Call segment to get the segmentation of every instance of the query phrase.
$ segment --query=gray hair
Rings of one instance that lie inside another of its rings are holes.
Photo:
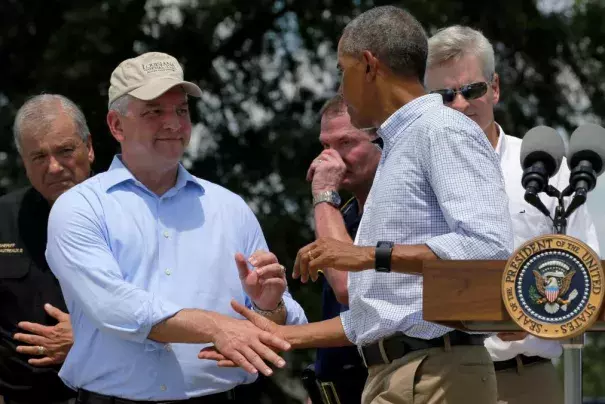
[[[484,76],[487,80],[491,80],[495,73],[495,59],[493,47],[486,37],[479,31],[466,26],[455,25],[440,30],[433,36],[429,40],[429,50],[427,64],[428,68],[438,66],[451,60],[456,61],[467,55],[473,55],[477,57],[481,63]]]
[[[63,95],[55,94],[40,94],[29,99],[21,106],[17,112],[13,126],[13,134],[15,146],[20,154],[21,152],[21,138],[24,126],[34,125],[36,127],[45,129],[49,127],[56,118],[62,113],[64,113],[71,117],[76,127],[77,132],[84,142],[87,142],[90,135],[90,132],[83,112],[75,103]]]
[[[352,56],[359,57],[363,51],[368,50],[396,74],[406,77],[415,77],[423,83],[426,66],[426,59],[428,51],[427,37],[421,24],[408,12],[400,8],[392,6],[381,6],[369,10],[361,14],[353,20],[344,28],[341,40],[341,51]]]
[[[117,112],[122,115],[127,115],[128,109],[130,102],[134,97],[129,94],[124,94],[116,99],[109,105],[109,109],[110,111],[112,110]]]

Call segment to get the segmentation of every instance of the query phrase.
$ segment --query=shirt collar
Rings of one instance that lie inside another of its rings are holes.
[[[384,143],[383,139],[379,136],[375,138],[377,139],[371,140],[371,144],[372,143],[377,146],[378,149],[382,150],[384,147]]]
[[[401,133],[428,110],[437,106],[443,106],[443,101],[440,94],[428,94],[423,96],[419,97],[404,105],[395,112],[382,124],[378,130],[378,134],[383,141],[383,149],[388,150],[392,147]]]
[[[108,170],[102,178],[102,183],[103,187],[106,192],[111,188],[123,182],[131,181],[140,187],[147,189],[147,187],[138,181],[123,163],[121,154],[117,154],[114,158]],[[185,187],[189,182],[199,187],[203,192],[203,185],[193,176],[179,163],[178,168],[176,185],[171,189],[176,192]],[[165,194],[168,194],[172,191],[169,191]]]
[[[500,125],[496,123],[499,135],[498,138],[498,142],[495,149],[496,154],[502,159],[502,155],[503,156],[506,149],[506,141],[505,137],[506,135]]]

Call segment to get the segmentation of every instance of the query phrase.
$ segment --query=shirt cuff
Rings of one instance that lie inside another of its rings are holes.
[[[295,325],[306,324],[308,321],[304,312],[301,306],[288,294],[284,293],[283,298],[287,314],[286,315],[286,325]]]
[[[432,250],[434,254],[441,259],[451,260],[454,259],[465,259],[461,254],[464,250],[460,244],[456,239],[457,234],[448,233],[443,235],[437,236],[427,240],[425,244]]]
[[[346,336],[348,340],[355,344],[356,342],[356,336],[353,325],[350,310],[346,310],[346,311],[340,313],[340,319]]]
[[[172,317],[184,308],[169,301],[163,301],[153,298],[149,305],[146,305],[140,308],[135,314],[137,319],[140,319],[142,325],[140,331],[139,335],[141,339],[139,342],[144,343],[145,347],[145,351],[150,351],[163,350],[168,344],[154,341],[148,338],[149,334],[154,326]]]

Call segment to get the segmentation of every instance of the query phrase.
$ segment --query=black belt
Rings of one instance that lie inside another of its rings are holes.
[[[104,395],[80,389],[78,392],[77,404],[173,404],[219,404],[231,402],[235,402],[236,399],[234,390],[205,396],[180,400],[147,401],[132,400]]]
[[[496,371],[499,371],[511,369],[517,369],[518,365],[518,357],[520,362],[525,366],[538,363],[551,362],[550,359],[543,358],[539,356],[534,356],[518,355],[511,359],[503,361],[498,361],[494,362],[494,367]]]
[[[355,367],[342,369],[337,377],[333,377],[322,379],[316,377],[314,365],[309,365],[303,372],[303,384],[313,403],[314,404],[359,404],[367,377],[367,371],[365,367]]]
[[[486,335],[482,334],[473,335],[455,330],[444,335],[444,336],[428,340],[410,337],[400,333],[391,336],[369,345],[357,348],[358,349],[366,367],[378,365],[388,364],[395,360],[400,358],[411,352],[430,348],[443,347],[449,342],[450,345],[483,345]]]

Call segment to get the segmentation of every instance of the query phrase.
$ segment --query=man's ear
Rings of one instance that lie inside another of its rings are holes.
[[[86,142],[86,146],[88,150],[88,159],[90,164],[92,164],[93,163],[95,158],[94,151],[92,143],[92,137],[89,133],[89,135]]]
[[[361,62],[365,64],[365,76],[367,81],[373,81],[378,73],[378,59],[369,51],[365,50],[362,55],[363,61]]]
[[[499,79],[499,75],[495,72],[491,83],[491,84],[493,104],[494,106],[499,102],[500,94]]]
[[[123,116],[116,111],[110,110],[107,114],[106,120],[110,131],[112,135],[117,141],[121,143],[124,139],[123,124],[122,119],[123,121]]]

